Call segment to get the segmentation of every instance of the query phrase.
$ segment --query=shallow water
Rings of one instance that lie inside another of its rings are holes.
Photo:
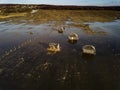
[[[90,22],[88,23],[91,30],[86,31],[79,27],[70,25],[75,22],[65,21],[59,26],[65,26],[65,31],[62,33],[58,33],[57,29],[59,25],[54,24],[60,21],[50,21],[46,23],[40,24],[35,24],[30,21],[30,23],[25,23],[28,21],[23,20],[15,22],[11,20],[12,21],[1,21],[0,24],[0,90],[6,90],[10,89],[15,90],[41,90],[49,90],[47,89],[54,90],[114,90],[112,89],[119,90],[120,88],[120,47],[119,49],[120,43],[120,20],[116,20],[111,22]],[[87,44],[91,44],[95,46],[97,51],[95,56],[88,56],[82,54],[82,47]],[[60,43],[61,48],[61,52],[54,54],[48,54],[47,50],[48,44],[51,42]],[[70,32],[74,32],[79,35],[79,39],[76,43],[72,44],[68,42],[68,36]]]

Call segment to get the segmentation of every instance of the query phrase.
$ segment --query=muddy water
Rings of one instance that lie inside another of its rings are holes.
[[[119,49],[120,43],[120,20],[116,20],[112,22],[96,22],[88,23],[90,28],[90,30],[84,30],[83,28],[71,25],[72,21],[63,21],[65,22],[57,26],[56,23],[60,21],[50,21],[46,23],[40,24],[36,24],[31,21],[28,24],[26,20],[16,22],[12,21],[1,21],[0,24],[0,90],[9,90],[7,89],[16,90],[114,90],[119,90],[120,88],[119,83],[120,85],[120,47]],[[95,46],[97,51],[95,56],[87,56],[82,54],[82,46],[87,44],[91,44]],[[50,54],[45,50],[48,46],[49,42],[60,43],[61,48],[61,52],[54,54]],[[68,36],[70,32],[76,32],[79,36],[79,40],[74,44],[68,42]],[[65,31],[62,33],[58,33],[57,28],[62,25],[65,26]]]

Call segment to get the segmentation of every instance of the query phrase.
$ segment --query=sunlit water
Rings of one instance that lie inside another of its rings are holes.
[[[0,90],[37,90],[81,90],[120,90],[120,85],[119,87],[120,81],[120,20],[116,20],[112,22],[103,22],[105,23],[99,22],[88,23],[92,31],[86,31],[79,27],[74,26],[70,26],[71,22],[67,21],[64,22],[65,30],[63,33],[58,33],[57,28],[59,27],[53,24],[60,21],[52,21],[42,24],[27,23],[25,20],[21,21],[17,22],[9,21],[1,21],[0,24]],[[95,56],[86,56],[82,54],[82,47],[88,44],[95,45],[97,51]],[[50,42],[60,43],[61,48],[61,52],[54,54],[48,54],[47,50],[46,50]],[[68,36],[71,32],[75,32],[79,35],[79,39],[76,43],[72,44],[68,42]]]

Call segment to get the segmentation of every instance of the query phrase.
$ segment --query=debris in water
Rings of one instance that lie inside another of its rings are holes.
[[[59,44],[53,43],[49,43],[49,48],[48,46],[47,51],[52,52],[56,52],[54,53],[59,52],[61,51],[60,46]]]
[[[58,30],[59,33],[63,33],[65,29],[65,27],[60,27]]]
[[[79,39],[77,34],[75,33],[70,33],[70,35],[68,37],[69,41],[77,41]]]
[[[82,50],[84,54],[90,54],[95,55],[96,54],[96,50],[94,46],[92,45],[87,45],[83,46]]]

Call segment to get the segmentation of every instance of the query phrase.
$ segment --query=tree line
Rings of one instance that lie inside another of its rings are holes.
[[[28,11],[28,12],[34,9],[38,9],[51,10],[116,10],[120,11],[120,6],[69,6],[55,5],[43,5],[29,4],[1,4],[0,7],[0,12],[4,12],[8,13],[15,12],[24,12]]]

